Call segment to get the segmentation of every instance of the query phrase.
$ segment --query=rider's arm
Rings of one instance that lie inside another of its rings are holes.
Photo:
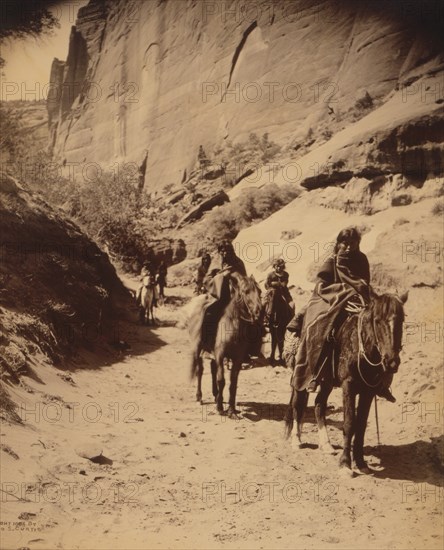
[[[289,276],[288,272],[284,271],[282,276],[281,278],[280,285],[283,287],[287,287],[289,280]]]
[[[367,256],[366,255],[362,253],[362,276],[365,282],[368,284],[370,283],[370,268]]]
[[[265,289],[267,290],[271,288],[272,288],[273,282],[273,272],[270,272],[267,276],[265,283]]]
[[[334,283],[335,281],[335,268],[334,263],[335,261],[333,256],[330,256],[324,263],[321,267],[317,275],[316,279],[316,283],[320,284],[321,287],[324,287]]]

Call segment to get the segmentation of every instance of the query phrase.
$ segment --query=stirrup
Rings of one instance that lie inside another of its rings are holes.
[[[316,379],[312,379],[306,389],[307,392],[310,393],[315,393],[317,389],[318,384]]]
[[[389,388],[382,388],[376,395],[379,397],[381,397],[392,403],[396,403],[396,399],[391,392]]]

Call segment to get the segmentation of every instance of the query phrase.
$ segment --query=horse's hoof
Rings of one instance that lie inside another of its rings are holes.
[[[232,419],[237,420],[241,419],[240,413],[241,412],[235,409],[229,408],[226,413],[228,417],[228,418]]]
[[[293,450],[298,450],[302,449],[304,445],[303,444],[300,438],[296,437],[293,437],[291,441],[291,446]]]
[[[340,467],[340,473],[341,477],[343,477],[349,479],[353,478],[355,474],[354,473],[350,468],[343,466],[344,467]]]
[[[359,466],[357,464],[355,470],[358,474],[365,475],[369,475],[373,474],[373,472],[368,466],[365,462],[364,464]]]
[[[334,448],[330,443],[325,443],[327,444],[319,445],[319,450],[324,454],[332,455],[336,454],[336,452]]]

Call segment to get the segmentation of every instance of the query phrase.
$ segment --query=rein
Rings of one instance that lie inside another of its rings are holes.
[[[234,300],[242,303],[244,307],[247,311],[249,315],[249,318],[245,315],[244,314],[239,312],[239,319],[247,323],[253,324],[257,322],[257,320],[250,306],[245,299],[242,292],[238,290],[237,292],[237,296]]]
[[[364,346],[362,339],[362,326],[364,309],[362,309],[358,316],[358,355],[357,368],[360,376],[365,385],[371,388],[377,387],[381,382],[382,377],[376,384],[372,384],[367,381],[364,376],[361,369],[361,357],[371,366],[382,366],[382,355],[379,348],[374,322],[374,318],[372,324],[376,344],[376,348],[380,356],[379,362],[375,363],[370,361],[365,351]]]
[[[382,355],[380,351],[376,331],[374,317],[372,317],[372,326],[377,350],[380,356],[380,361],[376,363],[371,362],[366,355],[362,339],[362,327],[364,308],[362,308],[358,315],[358,354],[357,369],[360,376],[365,385],[370,388],[375,388],[381,383],[382,377],[381,377],[376,384],[370,384],[365,378],[361,370],[360,360],[362,356],[369,365],[374,366],[378,366],[382,365]],[[377,402],[377,397],[375,394],[375,415],[377,438],[378,445],[380,445],[380,435]]]

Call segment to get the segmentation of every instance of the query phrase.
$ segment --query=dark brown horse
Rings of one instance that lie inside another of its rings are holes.
[[[343,432],[343,449],[339,466],[351,470],[351,444],[353,438],[353,456],[357,469],[364,473],[370,473],[363,456],[364,437],[371,403],[382,384],[387,384],[398,370],[400,362],[399,354],[401,349],[402,331],[404,316],[403,305],[407,299],[407,293],[401,296],[391,294],[377,295],[373,293],[370,302],[360,313],[348,316],[336,335],[334,344],[335,368],[324,368],[321,375],[320,389],[315,402],[315,414],[318,426],[319,438],[319,448],[326,453],[334,452],[329,440],[325,422],[327,400],[334,386],[342,388],[344,417]],[[290,437],[295,417],[297,421],[297,430],[294,442],[300,448],[304,413],[307,405],[308,395],[306,391],[297,391],[293,388],[286,420],[287,437]],[[356,398],[359,394],[359,400],[356,410]]]
[[[249,350],[261,343],[261,334],[262,307],[260,295],[260,288],[253,277],[245,277],[237,273],[232,273],[229,278],[230,294],[231,298],[222,315],[218,324],[214,345],[210,345],[202,339],[203,301],[189,319],[189,329],[192,346],[191,369],[191,377],[197,376],[197,387],[196,400],[202,402],[202,392],[201,383],[203,371],[203,364],[202,353],[206,351],[215,355],[211,361],[212,383],[213,394],[219,414],[224,414],[223,403],[223,392],[225,384],[224,369],[224,360],[229,359],[232,363],[229,394],[229,404],[227,413],[230,417],[235,416],[237,411],[235,407],[238,376],[243,361]]]
[[[279,358],[279,362],[283,364],[283,353],[286,328],[294,313],[286,298],[281,288],[277,288],[272,290],[270,298],[271,302],[271,312],[269,318],[268,324],[271,337],[271,349],[270,360],[272,365],[274,366],[276,349],[278,350]]]

